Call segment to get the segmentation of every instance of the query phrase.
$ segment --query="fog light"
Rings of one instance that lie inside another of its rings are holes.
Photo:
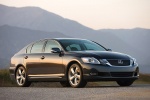
[[[98,75],[98,73],[91,73],[89,74],[93,76]]]

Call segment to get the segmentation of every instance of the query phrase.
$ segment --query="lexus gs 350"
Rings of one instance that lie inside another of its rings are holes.
[[[121,86],[130,86],[139,76],[139,69],[138,64],[137,64],[135,59],[130,56],[126,54],[111,51],[110,49],[107,49],[101,45],[93,41],[88,40],[84,39],[66,38],[57,38],[55,39],[45,39],[34,42],[25,47],[17,53],[11,58],[10,75],[12,80],[15,80],[18,86],[25,87],[30,86],[31,82],[39,82],[43,81],[60,82],[62,86],[67,87],[71,86],[76,88],[78,87],[82,87],[86,86],[87,82],[98,81],[115,81]]]

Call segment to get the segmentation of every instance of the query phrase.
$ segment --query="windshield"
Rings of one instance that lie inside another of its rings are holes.
[[[91,41],[87,40],[79,40],[71,39],[68,39],[64,40],[59,40],[60,44],[62,45],[66,52],[67,51],[85,51],[89,50],[96,51],[106,51],[106,49],[100,45]]]

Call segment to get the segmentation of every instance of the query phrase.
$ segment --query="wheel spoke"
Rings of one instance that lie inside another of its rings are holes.
[[[80,79],[80,75],[77,75],[77,78]]]
[[[73,68],[71,68],[71,73],[74,74],[75,72]]]
[[[74,83],[76,86],[77,84],[77,78],[75,78]]]
[[[21,76],[17,76],[17,78],[16,76],[17,80],[21,78]]]
[[[71,76],[70,78],[71,82],[74,78],[74,76]]]
[[[79,70],[76,66],[75,73],[79,72]]]
[[[24,69],[22,72],[22,75],[26,74],[25,73]]]
[[[26,78],[22,77],[23,82],[26,80],[24,79]]]
[[[19,74],[20,76],[21,74],[21,69],[18,70]]]
[[[21,78],[20,80],[20,84],[23,84],[23,79]]]
[[[21,84],[21,78],[17,80],[19,85],[20,84]]]

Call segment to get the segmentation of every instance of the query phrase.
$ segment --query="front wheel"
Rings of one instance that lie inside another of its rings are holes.
[[[16,82],[18,86],[22,87],[26,87],[30,86],[31,82],[28,81],[26,72],[25,68],[21,66],[21,67],[18,68],[16,72]]]
[[[134,81],[132,80],[121,80],[117,81],[117,84],[121,86],[128,86],[132,85]]]
[[[83,74],[81,69],[79,65],[78,64],[74,64],[70,66],[72,67],[69,68],[68,75],[68,80],[71,86],[75,88],[84,87],[85,87],[87,83],[83,78]]]

